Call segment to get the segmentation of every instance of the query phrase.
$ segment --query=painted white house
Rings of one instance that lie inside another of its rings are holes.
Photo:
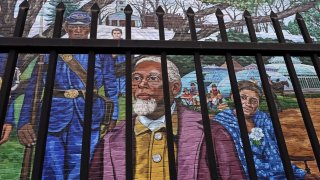
[[[106,23],[107,26],[120,26],[124,27],[125,25],[126,19],[125,15],[124,10],[126,6],[127,5],[126,0],[117,0],[116,3],[116,12],[107,16]],[[132,15],[131,18],[131,26],[134,27],[141,27],[141,21],[139,17],[134,15]]]

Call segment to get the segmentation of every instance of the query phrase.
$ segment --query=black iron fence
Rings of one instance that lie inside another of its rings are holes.
[[[310,56],[316,72],[320,78],[320,63],[319,59],[320,45],[313,43],[303,19],[300,14],[296,14],[296,19],[306,44],[287,44],[283,35],[277,15],[272,12],[270,17],[277,35],[279,43],[258,43],[250,13],[245,11],[244,16],[250,37],[251,43],[228,42],[227,34],[222,12],[218,9],[216,13],[219,25],[222,42],[203,42],[197,41],[197,37],[193,10],[189,8],[187,12],[191,37],[191,41],[165,41],[163,20],[164,12],[160,6],[156,11],[159,25],[159,40],[131,40],[131,20],[132,10],[129,4],[124,11],[126,18],[126,40],[115,40],[97,39],[97,19],[100,8],[95,4],[91,9],[92,18],[90,39],[60,39],[64,8],[63,2],[56,7],[56,16],[53,35],[52,39],[28,38],[22,38],[23,31],[29,6],[28,2],[24,1],[20,6],[13,37],[0,37],[0,53],[8,53],[8,58],[0,96],[0,135],[6,114],[12,82],[19,53],[46,53],[50,55],[39,125],[38,138],[33,165],[32,179],[41,179],[46,141],[56,69],[57,57],[59,53],[89,53],[87,84],[85,98],[86,102],[81,165],[81,179],[88,179],[92,106],[94,81],[95,54],[117,53],[126,55],[126,120],[126,175],[127,179],[133,179],[133,172],[132,163],[133,159],[131,138],[133,134],[132,114],[131,63],[133,54],[156,54],[161,55],[162,71],[164,83],[163,88],[166,109],[165,113],[168,136],[167,142],[168,150],[170,175],[171,179],[176,179],[177,175],[175,163],[170,107],[168,75],[166,61],[167,54],[188,55],[193,55],[197,77],[202,115],[207,151],[212,153],[208,153],[209,167],[212,179],[218,179],[215,159],[207,108],[200,55],[225,55],[231,87],[237,113],[246,160],[250,179],[257,179],[254,163],[240,98],[232,57],[238,55],[255,57],[271,117],[283,165],[288,179],[294,179],[293,172],[276,108],[263,61],[263,56],[283,56],[286,64],[303,119],[312,147],[319,171],[320,169],[320,150],[319,143],[303,93],[290,56]]]

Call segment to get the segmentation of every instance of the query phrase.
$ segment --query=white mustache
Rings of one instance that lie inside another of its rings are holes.
[[[152,113],[156,110],[157,107],[157,103],[155,99],[153,98],[148,100],[144,100],[137,98],[138,99],[134,100],[133,105],[133,109],[136,114],[140,116],[143,116],[148,115]]]

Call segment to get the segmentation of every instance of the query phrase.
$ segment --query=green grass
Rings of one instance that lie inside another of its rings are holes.
[[[15,135],[12,135],[7,143],[4,144],[0,146],[0,167],[1,171],[0,174],[0,178],[1,180],[8,179],[8,180],[15,179],[19,179],[22,165],[22,161],[24,148],[18,141]]]
[[[20,179],[20,173],[21,171],[23,158],[24,148],[19,142],[17,138],[16,131],[16,129],[14,129],[11,134],[10,138],[8,142],[0,146],[0,180],[5,180]],[[22,104],[24,97],[25,96],[20,96],[16,99],[15,104],[15,117],[16,121],[18,121]],[[125,118],[125,97],[120,97],[119,100],[119,120],[124,120]]]

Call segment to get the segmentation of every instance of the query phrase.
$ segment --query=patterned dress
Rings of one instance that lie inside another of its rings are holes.
[[[261,140],[260,145],[255,145],[250,138],[250,142],[258,178],[261,179],[267,178],[268,179],[285,179],[285,173],[280,156],[275,135],[271,120],[268,114],[265,113],[258,110],[254,116],[253,119],[256,128],[261,128],[264,136]],[[233,138],[238,155],[246,174],[248,180],[248,173],[246,161],[242,143],[240,135],[240,130],[237,119],[233,112],[233,109],[228,109],[221,112],[215,116],[214,120],[222,124],[226,128]],[[301,169],[294,165],[292,165],[293,170],[294,174],[297,179],[302,179],[305,175],[305,171]]]

